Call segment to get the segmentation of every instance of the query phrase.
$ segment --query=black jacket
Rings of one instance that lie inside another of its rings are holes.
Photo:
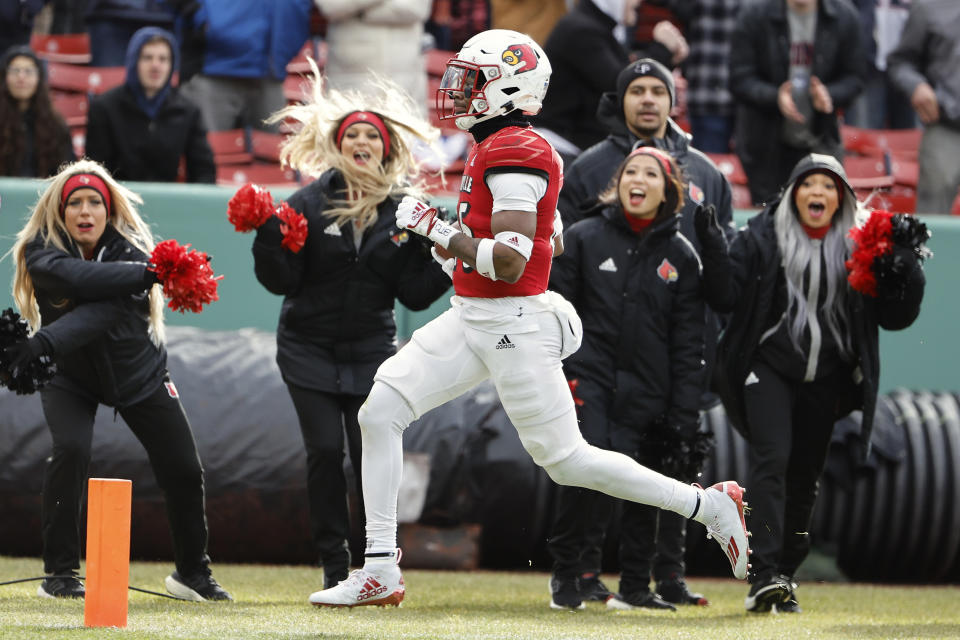
[[[728,299],[735,301],[729,323],[720,341],[713,385],[721,397],[728,417],[734,426],[749,440],[750,427],[747,423],[742,391],[763,332],[769,328],[770,309],[779,286],[783,286],[781,256],[777,243],[773,220],[779,200],[769,204],[762,212],[753,217],[739,233],[729,249],[734,272]],[[919,313],[925,282],[923,272],[914,254],[910,253],[907,293],[905,299],[887,300],[864,296],[851,289],[848,293],[847,309],[853,348],[862,381],[851,380],[836,413],[837,419],[856,409],[863,409],[861,433],[862,441],[869,448],[878,391],[880,368],[878,329],[897,330],[910,326]]]
[[[548,128],[583,149],[601,140],[606,133],[604,126],[596,120],[596,109],[602,93],[615,88],[617,75],[629,62],[628,52],[614,37],[615,21],[594,5],[591,0],[580,0],[569,12],[557,21],[544,46],[553,71],[541,114],[532,119],[534,126]]]
[[[701,294],[699,258],[690,243],[678,232],[679,217],[675,215],[656,220],[644,234],[638,236],[630,228],[619,205],[610,206],[570,227],[564,235],[565,251],[554,260],[549,286],[572,302],[583,322],[584,336],[581,348],[563,362],[567,378],[585,378],[612,391],[610,444],[614,449],[629,453],[636,452],[642,432],[659,418],[679,428],[697,424],[704,369],[704,305]]]
[[[277,361],[285,381],[319,391],[366,395],[372,386],[374,373],[380,364],[397,350],[394,310],[395,299],[414,311],[426,308],[450,288],[450,280],[430,254],[426,243],[416,234],[397,228],[395,215],[398,199],[389,198],[379,205],[377,222],[365,232],[360,248],[356,249],[352,224],[338,226],[326,214],[329,199],[346,186],[338,171],[330,169],[314,182],[292,194],[287,203],[307,218],[309,229],[305,246],[297,255],[282,247],[278,220],[274,217],[258,229],[253,248],[256,277],[267,290],[284,297],[279,323]]]
[[[146,272],[148,257],[119,234],[112,225],[108,225],[95,250],[94,260],[84,260],[72,242],[67,241],[70,251],[66,253],[51,245],[46,247],[40,234],[25,249],[26,266],[33,282],[42,320],[40,332],[52,345],[58,373],[50,384],[85,395],[99,402],[119,408],[134,404],[156,390],[166,376],[166,351],[152,342],[149,336],[149,301],[146,293],[152,280]]]
[[[790,38],[785,0],[765,0],[746,4],[742,6],[731,42],[730,61],[730,90],[737,104],[736,152],[751,181],[751,193],[776,194],[794,161],[782,164],[778,159],[785,146],[780,140],[784,120],[777,103],[778,88],[788,79],[790,62]],[[821,142],[819,149],[806,150],[830,154],[841,145],[837,113],[849,105],[863,90],[867,62],[860,41],[859,15],[848,0],[819,0],[811,74],[818,77],[826,86],[835,108],[832,113],[813,112],[812,131]]]
[[[610,133],[605,139],[586,150],[564,171],[564,182],[557,204],[566,228],[584,216],[585,211],[594,205],[598,196],[609,184],[617,168],[638,141],[625,124],[622,106],[618,100],[616,92],[608,92],[603,95],[596,115]],[[698,203],[712,203],[716,207],[718,220],[729,235],[734,232],[731,190],[728,181],[709,158],[690,144],[691,137],[670,119],[663,138],[654,140],[654,145],[669,152],[678,161],[687,181],[684,205],[681,209],[680,232],[700,250],[693,225],[693,213]]]
[[[151,119],[138,105],[129,88],[123,84],[90,101],[85,150],[87,156],[104,164],[117,180],[176,182],[181,155],[186,158],[186,182],[215,183],[216,170],[199,109],[173,89],[160,109],[155,119]]]

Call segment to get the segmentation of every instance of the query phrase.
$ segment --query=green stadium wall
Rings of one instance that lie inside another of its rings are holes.
[[[281,299],[267,292],[254,278],[251,249],[253,235],[236,233],[225,217],[227,203],[235,189],[208,185],[176,185],[153,183],[128,183],[128,187],[144,198],[142,213],[160,239],[173,238],[210,254],[215,272],[224,275],[219,288],[220,299],[200,314],[167,313],[168,324],[193,326],[210,330],[231,330],[249,327],[267,331],[275,330]],[[956,328],[960,314],[960,295],[956,283],[960,273],[960,225],[960,218],[923,216],[933,236],[928,244],[936,256],[926,263],[927,288],[922,314],[911,328],[900,332],[881,332],[882,372],[880,389],[882,393],[898,387],[914,389],[960,391],[960,339]],[[0,308],[14,306],[9,284],[13,274],[12,258],[7,254],[45,183],[33,180],[0,178],[0,252],[4,257],[0,264],[0,282],[5,283],[0,294]],[[413,312],[398,304],[396,311],[399,338],[404,341],[417,328],[450,306],[445,296],[426,311]],[[273,189],[275,199],[288,197],[294,189]],[[737,211],[737,224],[743,224],[753,212]],[[455,210],[455,203],[448,199],[439,199],[438,203]]]

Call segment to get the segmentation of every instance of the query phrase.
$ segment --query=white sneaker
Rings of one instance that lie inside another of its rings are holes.
[[[718,483],[704,490],[703,496],[704,500],[701,511],[702,517],[694,518],[706,526],[708,539],[712,538],[718,542],[730,562],[734,576],[739,579],[745,579],[749,567],[748,560],[750,552],[747,538],[748,534],[745,524],[743,494],[745,490],[732,480]]]
[[[343,607],[400,605],[405,596],[405,585],[397,563],[364,565],[364,568],[352,571],[347,578],[331,588],[312,593],[309,598],[309,602],[316,606]],[[398,549],[397,558],[398,563],[400,554]]]

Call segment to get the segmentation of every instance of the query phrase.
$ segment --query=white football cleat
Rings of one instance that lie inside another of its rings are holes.
[[[398,548],[396,563],[365,564],[364,568],[352,571],[347,578],[331,588],[312,593],[309,598],[309,602],[316,606],[341,607],[370,606],[399,606],[404,598],[405,590],[404,582],[398,565],[400,553]]]
[[[745,490],[732,480],[715,484],[703,491],[704,504],[701,510],[702,518],[695,519],[705,525],[708,539],[712,538],[718,542],[729,559],[734,576],[739,579],[745,579],[749,567],[748,560],[750,552],[748,542],[748,533],[745,524],[743,494]]]

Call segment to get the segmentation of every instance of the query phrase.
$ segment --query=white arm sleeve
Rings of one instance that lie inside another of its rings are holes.
[[[542,199],[546,192],[548,184],[544,177],[528,173],[495,173],[486,178],[487,185],[491,192],[493,198],[492,213],[494,214],[500,211],[521,211],[536,212],[538,203]]]

